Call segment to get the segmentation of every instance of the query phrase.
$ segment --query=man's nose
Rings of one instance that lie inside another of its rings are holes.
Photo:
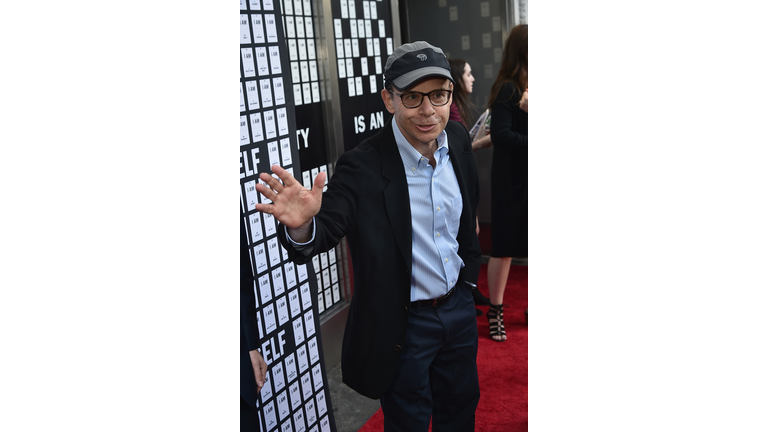
[[[421,106],[419,107],[421,115],[430,116],[435,112],[434,107],[431,102],[427,96],[424,96],[423,102]]]

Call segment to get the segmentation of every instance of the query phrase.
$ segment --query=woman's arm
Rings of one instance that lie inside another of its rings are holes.
[[[492,146],[492,143],[490,133],[485,128],[477,135],[483,134],[483,136],[475,139],[472,143],[472,150],[475,151]]]
[[[495,148],[502,147],[523,148],[527,148],[527,113],[522,110],[518,105],[520,99],[512,84],[506,84],[501,90],[491,109],[492,114],[490,135]]]

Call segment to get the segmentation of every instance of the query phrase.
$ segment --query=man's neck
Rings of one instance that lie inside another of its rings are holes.
[[[427,144],[419,143],[417,145],[410,143],[420,154],[429,160],[429,164],[435,169],[436,161],[434,157],[434,154],[438,147],[436,139]]]

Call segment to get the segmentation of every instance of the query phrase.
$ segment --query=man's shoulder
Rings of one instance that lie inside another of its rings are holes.
[[[363,140],[353,148],[343,153],[339,158],[337,164],[360,165],[369,167],[380,165],[385,153],[387,148],[395,145],[394,136],[391,129],[391,125],[387,123],[382,130],[370,137]]]
[[[381,130],[375,134],[363,140],[350,150],[344,153],[360,157],[364,157],[367,154],[380,152],[381,147],[395,142],[394,133],[393,134],[391,123],[387,122]]]
[[[449,120],[446,124],[445,128],[446,132],[451,132],[455,134],[460,134],[461,130],[465,130],[466,132],[466,129],[460,122],[452,120]]]
[[[471,150],[471,141],[468,133],[465,127],[461,123],[454,121],[449,120],[446,125],[445,130],[448,137],[449,143],[453,142],[457,142],[461,143],[461,147],[468,146]]]

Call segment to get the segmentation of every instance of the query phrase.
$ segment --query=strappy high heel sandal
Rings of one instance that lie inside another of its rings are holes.
[[[503,319],[503,304],[497,305],[490,304],[489,310],[486,314],[489,324],[490,332],[490,336],[494,341],[501,342],[506,341],[506,334]],[[498,339],[495,337],[501,337]]]

